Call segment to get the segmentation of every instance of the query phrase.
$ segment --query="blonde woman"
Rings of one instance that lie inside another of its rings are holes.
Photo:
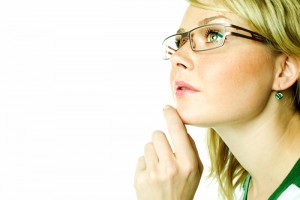
[[[300,199],[300,92],[299,84],[300,64],[300,0],[189,0],[190,5],[187,9],[177,33],[165,39],[163,45],[164,59],[171,61],[170,83],[176,104],[176,108],[168,106],[164,109],[164,113],[174,148],[174,153],[163,131],[154,131],[152,141],[145,145],[144,156],[139,159],[137,166],[135,178],[135,186],[139,200],[191,200],[196,192],[203,169],[195,144],[186,131],[185,124],[209,128],[208,143],[212,166],[210,175],[218,180],[222,199],[234,199],[234,190],[241,185],[244,195],[238,199],[256,200],[261,199],[279,200]]]

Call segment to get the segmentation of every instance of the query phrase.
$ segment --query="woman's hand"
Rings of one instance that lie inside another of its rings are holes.
[[[167,124],[169,133],[174,146],[175,154],[173,152],[165,134],[160,131],[154,131],[151,142],[145,145],[144,156],[138,160],[135,178],[135,184],[138,200],[192,200],[199,184],[203,169],[203,166],[201,162],[194,142],[187,132],[185,127],[177,112],[174,108],[167,106],[164,110],[164,114]]]

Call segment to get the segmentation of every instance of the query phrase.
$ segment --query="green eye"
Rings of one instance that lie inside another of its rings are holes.
[[[218,42],[218,41],[223,39],[223,36],[220,32],[210,31],[206,34],[208,35],[206,36],[208,40],[208,42],[212,43],[217,42]]]

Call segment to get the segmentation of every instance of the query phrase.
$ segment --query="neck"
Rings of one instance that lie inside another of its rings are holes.
[[[291,109],[288,111],[286,105],[281,105],[282,108],[275,103],[276,109],[267,106],[266,109],[253,119],[246,121],[248,122],[239,123],[229,126],[216,127],[214,128],[239,162],[251,175],[253,193],[259,194],[263,193],[270,195],[280,184],[287,175],[300,156],[300,137],[299,133],[300,127],[300,115]],[[277,113],[273,113],[275,109]]]

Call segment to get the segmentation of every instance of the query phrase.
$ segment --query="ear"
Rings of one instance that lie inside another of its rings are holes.
[[[278,56],[276,61],[275,64],[275,75],[272,89],[276,91],[286,90],[287,89],[293,85],[299,78],[300,74],[300,63],[297,57],[292,56],[283,54],[279,56]]]

